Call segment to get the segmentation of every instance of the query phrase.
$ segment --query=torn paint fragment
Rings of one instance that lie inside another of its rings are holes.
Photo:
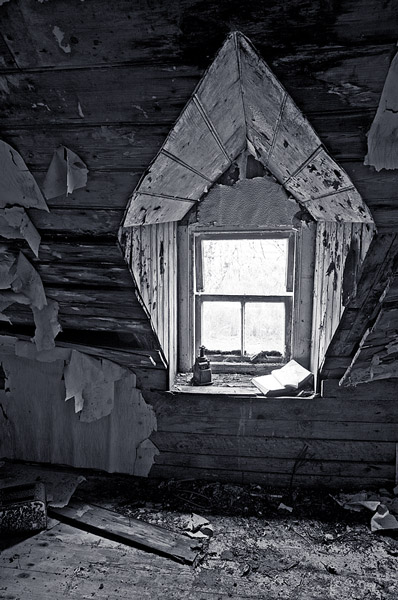
[[[83,399],[83,406],[80,415],[79,420],[83,422],[92,422],[109,415],[112,411],[114,406],[114,381],[104,381],[98,385],[86,386],[82,393]]]
[[[20,293],[15,293],[11,291],[0,291],[0,320],[12,323],[11,319],[8,316],[3,314],[3,311],[13,304],[18,303],[28,305],[30,304],[30,300],[24,294]]]
[[[148,439],[144,439],[138,446],[136,452],[136,458],[134,466],[134,475],[139,476],[147,477],[152,466],[154,461],[154,457],[160,453],[158,449],[152,441]]]
[[[79,117],[84,118],[84,114],[82,109],[80,101],[78,101],[77,106],[78,113]]]
[[[43,190],[46,198],[50,199],[61,195],[70,194],[76,189],[86,187],[88,170],[84,162],[80,159],[78,155],[64,146],[60,146],[54,153],[51,163],[47,172],[43,186]]]
[[[49,210],[42,194],[36,182],[25,163],[20,154],[5,142],[0,140],[0,208],[17,205],[27,208],[35,208],[48,211]]]
[[[41,238],[40,235],[32,223],[24,209],[24,208],[15,206],[10,208],[0,209],[0,236],[9,239],[25,239],[37,258]]]
[[[385,505],[380,504],[376,512],[373,516],[371,520],[371,531],[374,532],[382,530],[398,530],[398,522],[396,518],[391,514]]]
[[[58,44],[61,49],[66,53],[71,53],[71,48],[70,44],[66,43],[64,39],[65,38],[65,34],[58,26],[54,26],[52,32],[57,41]]]
[[[55,347],[55,338],[62,329],[58,319],[59,304],[53,300],[48,300],[47,305],[40,309],[32,306],[33,315],[36,328],[34,337],[32,341],[35,343],[36,347],[39,352],[51,350]]]
[[[9,254],[2,253],[0,261],[0,290],[5,290],[10,289],[15,275],[12,268],[16,261],[15,257]]]
[[[68,361],[70,360],[71,350],[67,348],[54,347],[49,350],[43,350],[39,351],[33,343],[20,340],[16,340],[15,345],[15,356],[32,360],[36,360],[40,362],[54,362],[58,360]]]
[[[75,413],[80,412],[80,420],[83,422],[89,422],[97,420],[111,413],[114,405],[114,382],[123,378],[128,374],[127,370],[112,362],[104,359],[96,359],[92,357],[75,350],[72,350],[70,362],[66,367],[64,373],[66,392],[65,401],[71,398],[75,398]]]
[[[398,137],[398,54],[396,54],[390,66],[386,79],[376,114],[368,134],[368,151],[363,164],[375,167],[376,171],[383,169],[398,169],[398,163],[397,147]]]
[[[11,289],[16,293],[21,293],[29,298],[31,306],[41,310],[47,303],[44,288],[40,276],[21,251],[16,262],[15,276],[11,284]]]

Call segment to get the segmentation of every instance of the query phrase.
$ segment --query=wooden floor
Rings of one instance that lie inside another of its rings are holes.
[[[345,600],[350,597],[359,600],[395,600],[398,596],[398,585],[395,572],[398,551],[393,539],[387,537],[381,538],[370,533],[368,525],[355,525],[346,529],[344,525],[337,528],[318,521],[211,517],[215,532],[203,561],[198,567],[189,566],[80,531],[64,524],[57,524],[51,529],[5,550],[0,556],[0,598],[10,600],[56,600],[60,599],[147,600],[223,600],[227,598],[269,600],[280,598],[296,600]]]

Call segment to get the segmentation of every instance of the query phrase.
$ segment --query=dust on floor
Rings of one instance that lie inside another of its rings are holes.
[[[214,535],[203,543],[201,558],[196,566],[188,566],[75,529],[69,525],[57,524],[50,530],[3,551],[1,557],[0,598],[53,600],[62,597],[73,598],[175,600],[179,599],[210,600],[233,598],[239,599],[345,600],[349,598],[361,600],[396,600],[398,596],[397,566],[398,562],[398,539],[394,533],[379,535],[370,532],[370,512],[352,512],[343,509],[327,491],[294,492],[267,489],[261,486],[241,486],[208,482],[182,481],[159,482],[128,477],[104,476],[89,476],[74,494],[84,501],[182,533],[191,511],[204,517],[213,525]],[[392,490],[382,490],[383,494],[392,494]]]

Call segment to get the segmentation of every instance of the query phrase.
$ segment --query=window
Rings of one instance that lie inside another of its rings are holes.
[[[259,232],[195,233],[195,340],[196,352],[202,344],[212,361],[246,362],[257,356],[262,363],[270,359],[274,362],[289,360],[291,355],[291,333],[293,293],[294,232]]]
[[[247,229],[241,229],[216,225],[212,227],[200,225],[193,213],[190,221],[179,223],[178,232],[178,370],[183,373],[191,370],[201,345],[205,346],[207,355],[211,360],[213,372],[260,374],[270,372],[278,364],[287,362],[293,358],[309,369],[310,364],[315,235],[315,223],[294,229],[287,225]]]

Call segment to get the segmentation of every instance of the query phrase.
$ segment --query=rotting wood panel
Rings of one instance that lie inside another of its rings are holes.
[[[330,377],[341,378],[349,366],[368,327],[372,325],[382,305],[383,298],[396,269],[396,256],[398,252],[398,240],[396,234],[378,234],[372,242],[362,268],[357,285],[356,295],[352,298],[348,304],[326,354],[324,363],[322,367],[322,377]]]
[[[366,256],[374,233],[374,227],[368,224],[350,223],[331,223],[319,222],[317,226],[316,243],[316,264],[314,282],[314,291],[311,360],[313,373],[317,372],[323,361],[335,332],[339,325],[345,308],[356,294],[358,281],[360,277],[361,267]]]
[[[341,381],[342,385],[356,385],[360,383],[376,380],[395,378],[398,374],[397,364],[398,352],[398,311],[396,293],[398,275],[396,271],[390,279],[382,296],[379,301],[379,310],[360,341],[358,349]],[[397,269],[396,263],[393,270]]]
[[[173,381],[176,369],[177,303],[177,225],[173,222],[169,222],[130,228],[126,230],[122,241],[126,260],[130,266],[142,301],[148,312],[152,324],[169,365],[169,373],[170,381]]]

